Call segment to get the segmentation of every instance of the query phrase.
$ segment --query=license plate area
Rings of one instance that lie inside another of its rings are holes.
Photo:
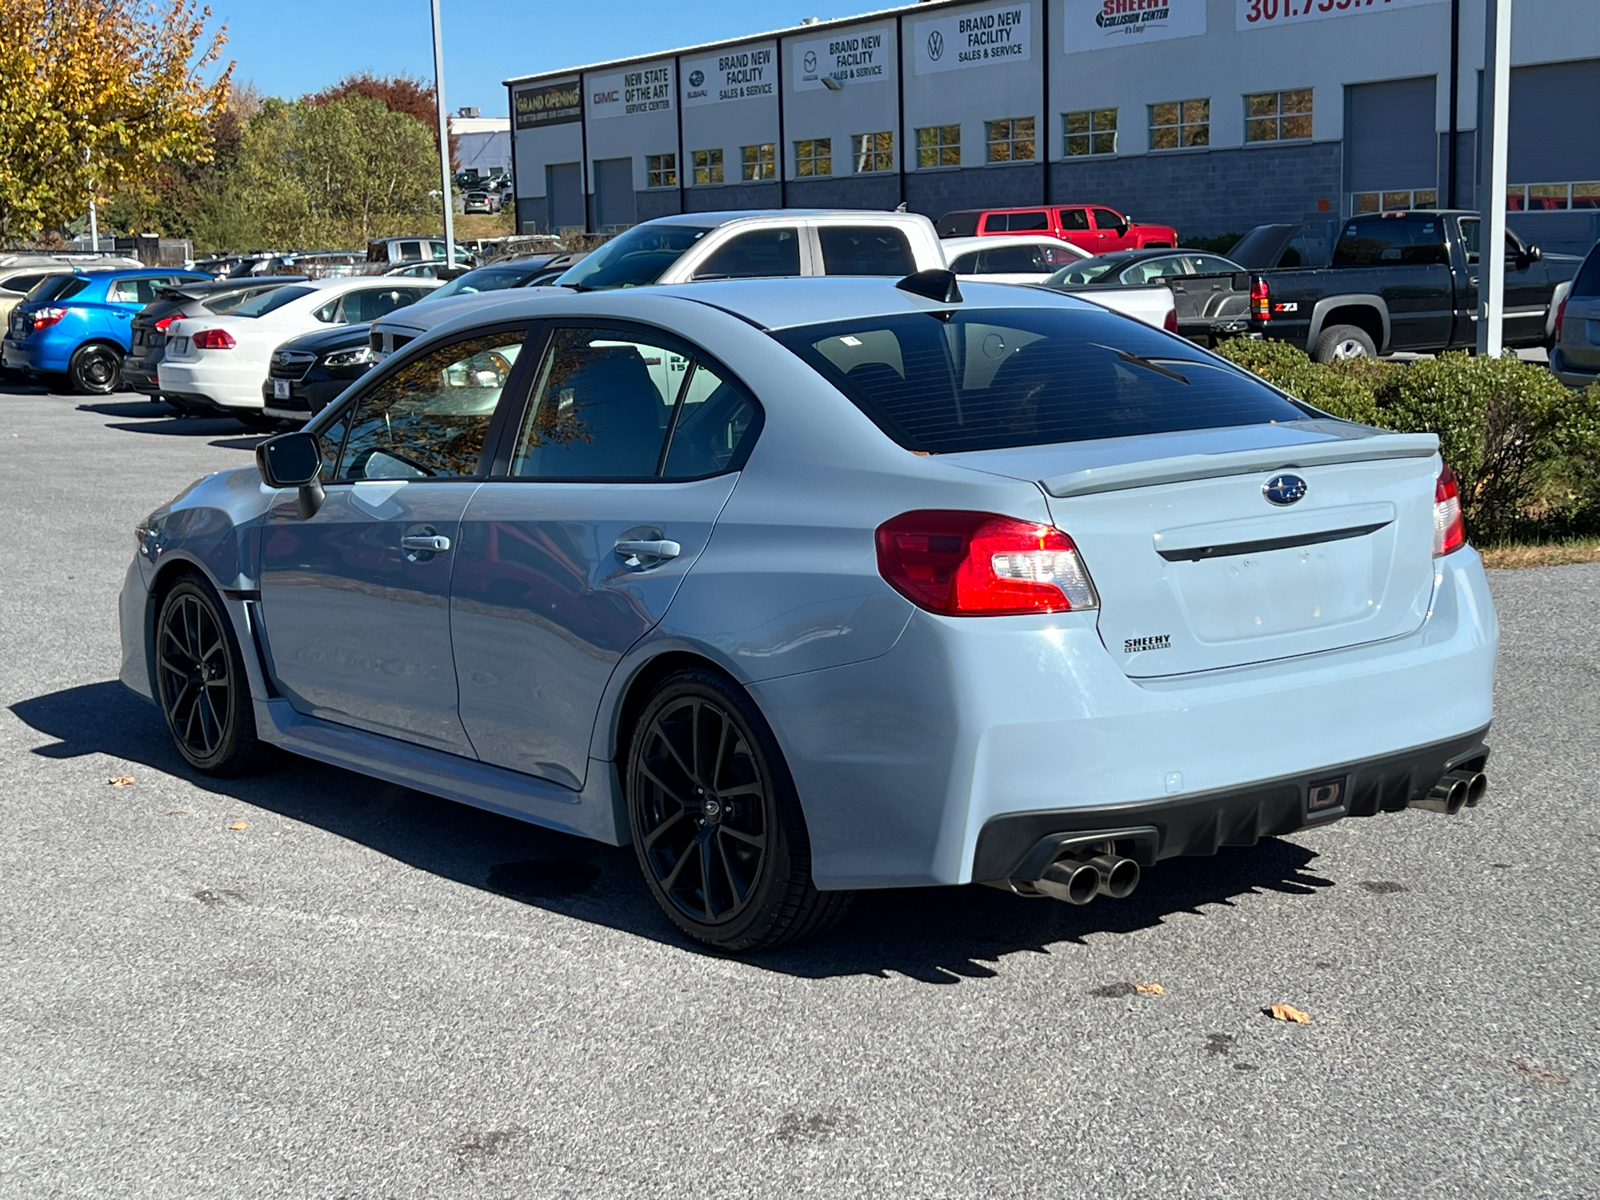
[[[274,399],[281,400],[285,400],[290,398],[290,381],[283,379],[275,379],[273,382],[273,391]]]
[[[186,336],[179,336],[170,340],[170,356],[177,357],[187,356],[190,348],[190,338]]]

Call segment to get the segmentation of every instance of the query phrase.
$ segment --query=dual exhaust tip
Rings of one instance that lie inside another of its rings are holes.
[[[1134,860],[1113,854],[1101,854],[1088,858],[1063,857],[1050,864],[1040,879],[1029,881],[1037,893],[1076,905],[1086,905],[1099,895],[1122,900],[1133,893],[1140,881],[1141,869]]]
[[[1481,771],[1457,770],[1445,774],[1424,798],[1411,801],[1411,807],[1453,815],[1457,813],[1464,807],[1476,807],[1484,797],[1488,786],[1487,775]]]

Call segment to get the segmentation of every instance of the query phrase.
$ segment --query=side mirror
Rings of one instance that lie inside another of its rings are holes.
[[[298,487],[299,491],[299,510],[302,519],[309,519],[319,510],[326,497],[319,478],[322,466],[322,453],[318,437],[312,433],[297,431],[274,436],[259,444],[256,449],[257,466],[264,481],[272,488]]]
[[[1537,245],[1529,245],[1526,251],[1526,255],[1530,263],[1534,263],[1542,261],[1543,256],[1541,248]]]
[[[1117,224],[1117,228],[1119,236],[1126,236],[1131,228],[1132,222],[1131,217],[1123,216]]]

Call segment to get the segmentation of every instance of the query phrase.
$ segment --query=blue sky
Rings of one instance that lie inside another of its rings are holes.
[[[834,19],[888,6],[881,0],[566,0],[441,0],[446,56],[446,99],[451,109],[476,104],[488,115],[505,115],[504,78],[794,25],[807,15]],[[430,0],[210,0],[217,19],[229,26],[225,57],[237,60],[236,80],[253,82],[263,93],[294,96],[332,84],[345,75],[367,69],[380,74],[406,72],[432,79]]]

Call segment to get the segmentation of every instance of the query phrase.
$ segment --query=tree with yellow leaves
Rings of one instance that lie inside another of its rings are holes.
[[[83,214],[91,191],[100,196],[138,185],[167,162],[207,160],[211,153],[210,124],[228,100],[232,64],[214,72],[226,39],[223,28],[207,33],[212,11],[193,0],[0,0],[0,246],[30,240]]]

